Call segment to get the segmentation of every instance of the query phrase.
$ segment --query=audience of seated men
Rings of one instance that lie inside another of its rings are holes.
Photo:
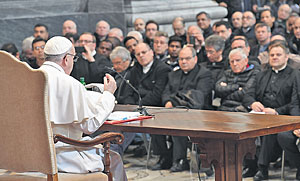
[[[261,72],[257,75],[255,80],[252,86],[248,90],[245,95],[243,99],[243,105],[250,110],[257,112],[264,112],[265,114],[282,115],[288,115],[292,94],[292,92],[295,80],[298,74],[298,70],[293,69],[287,65],[288,57],[289,50],[285,43],[278,41],[271,44],[268,49],[269,51],[269,68]],[[267,135],[262,137],[262,141],[261,148],[257,156],[258,158],[258,172],[254,175],[254,180],[263,180],[268,179],[268,173],[269,163],[276,160],[281,154],[282,149],[278,144],[276,137],[277,137],[277,134]]]

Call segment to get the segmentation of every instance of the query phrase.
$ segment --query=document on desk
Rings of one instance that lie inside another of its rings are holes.
[[[103,123],[106,124],[117,124],[130,122],[133,123],[137,121],[141,121],[145,119],[149,119],[153,117],[151,116],[143,116],[138,112],[134,112],[120,111],[116,111],[112,113],[111,113],[107,119],[108,120]]]
[[[248,113],[257,114],[265,114],[265,112],[258,112],[253,110]]]

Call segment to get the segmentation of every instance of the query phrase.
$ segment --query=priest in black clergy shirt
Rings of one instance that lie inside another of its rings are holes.
[[[209,109],[212,101],[211,96],[213,87],[213,83],[212,74],[209,70],[202,66],[197,63],[197,59],[196,52],[193,48],[189,47],[185,47],[180,51],[179,56],[179,64],[180,68],[179,70],[170,72],[168,76],[168,82],[162,96],[162,101],[166,108],[170,108],[178,106],[184,106],[188,108],[197,109]],[[188,169],[189,165],[187,161],[187,148],[188,138],[179,136],[172,136],[173,143],[173,147],[168,150],[166,143],[166,137],[163,135],[152,135],[153,150],[153,154],[160,155],[160,161],[153,168],[154,170],[163,169],[167,169],[171,164],[172,166],[170,172],[177,172],[182,171]],[[173,155],[172,163],[170,156]]]

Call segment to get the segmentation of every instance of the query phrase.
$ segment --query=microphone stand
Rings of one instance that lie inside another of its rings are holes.
[[[142,106],[142,102],[140,93],[139,92],[129,81],[124,78],[125,77],[118,72],[117,71],[116,72],[114,68],[105,66],[105,68],[118,74],[125,83],[131,87],[134,91],[134,92],[138,94],[139,103],[137,109],[134,111],[138,111],[141,115],[145,116],[149,116],[152,115],[148,113],[146,108]]]

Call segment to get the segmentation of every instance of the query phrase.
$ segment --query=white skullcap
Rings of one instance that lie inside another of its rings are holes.
[[[70,40],[64,37],[60,36],[56,36],[47,41],[47,42],[44,49],[44,53],[48,55],[58,55],[63,54],[70,50],[72,46],[72,44]]]

